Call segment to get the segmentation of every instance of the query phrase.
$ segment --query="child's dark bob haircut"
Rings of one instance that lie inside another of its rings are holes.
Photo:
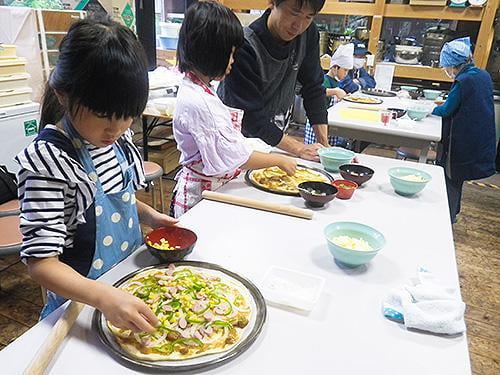
[[[58,123],[66,113],[74,117],[83,106],[100,117],[124,119],[137,117],[141,115],[147,103],[149,86],[145,54],[142,46],[132,31],[126,27],[108,19],[87,19],[79,21],[73,24],[59,46],[60,53],[58,61],[47,83],[42,105],[41,126]],[[63,99],[61,105],[55,94],[56,91]]]
[[[232,49],[242,47],[244,40],[243,30],[239,21],[233,12],[223,5],[215,1],[202,1],[192,4],[187,11],[180,31],[177,51],[178,65],[181,72],[196,71],[212,79],[222,77],[226,71]]]

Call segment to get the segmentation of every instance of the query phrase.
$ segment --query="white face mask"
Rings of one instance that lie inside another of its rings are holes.
[[[354,58],[353,61],[353,68],[355,69],[359,69],[364,67],[366,62],[366,59],[364,58]]]

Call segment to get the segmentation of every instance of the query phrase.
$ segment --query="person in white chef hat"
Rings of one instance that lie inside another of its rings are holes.
[[[353,63],[354,59],[353,55],[354,51],[354,45],[350,43],[351,44],[340,45],[336,50],[331,58],[329,71],[325,74],[323,84],[325,88],[328,102],[328,108],[344,98],[346,94],[341,85],[343,80],[347,77],[350,70],[353,69]],[[316,143],[316,136],[312,126],[308,121],[305,128],[304,144],[312,144]],[[345,142],[341,137],[329,136],[329,145],[343,145]]]

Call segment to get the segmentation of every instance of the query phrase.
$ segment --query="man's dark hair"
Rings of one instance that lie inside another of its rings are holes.
[[[325,2],[325,0],[296,0],[296,4],[302,9],[303,6],[307,5],[311,7],[315,14],[319,13],[323,6]],[[274,5],[278,6],[286,0],[274,0]]]

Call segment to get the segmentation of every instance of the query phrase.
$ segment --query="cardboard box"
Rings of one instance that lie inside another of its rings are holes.
[[[174,141],[170,141],[158,148],[149,148],[148,157],[149,161],[155,162],[162,166],[165,175],[166,174],[170,173],[176,169],[179,165],[180,152],[177,150],[177,146]]]

